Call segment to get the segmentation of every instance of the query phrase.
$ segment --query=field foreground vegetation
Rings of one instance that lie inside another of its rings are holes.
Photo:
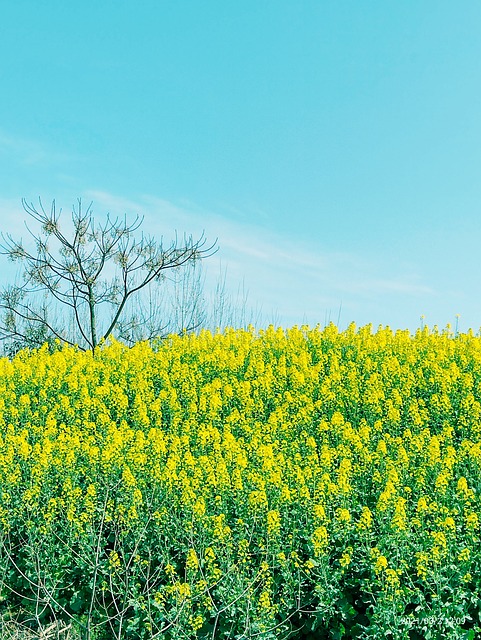
[[[44,628],[68,628],[84,639],[299,638],[480,638],[481,337],[425,328],[412,335],[406,331],[350,327],[342,333],[332,324],[324,329],[301,328],[234,331],[172,337],[153,347],[143,342],[129,349],[115,342],[92,353],[68,348],[21,352],[12,360],[0,359],[0,621],[6,626],[11,619],[33,634]]]

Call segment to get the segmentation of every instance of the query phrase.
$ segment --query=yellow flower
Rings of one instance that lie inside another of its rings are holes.
[[[199,614],[195,615],[197,616],[190,616],[189,621],[189,623],[191,627],[194,631],[201,629],[204,623],[204,618]]]
[[[271,602],[269,594],[265,589],[261,594],[259,598],[259,605],[261,609],[269,609],[271,606]]]
[[[190,598],[192,594],[190,585],[187,583],[178,581],[173,584],[173,585],[169,587],[170,592],[175,594],[177,602],[181,603],[185,602],[189,598]]]
[[[377,558],[374,568],[376,575],[380,573],[385,570],[388,566],[388,562],[385,556],[381,555]]]
[[[417,506],[417,510],[416,508],[417,513],[422,514],[428,511],[429,511],[429,506],[427,500],[425,496],[421,496],[418,501]]]
[[[443,528],[450,533],[454,533],[456,530],[456,525],[454,520],[451,516],[447,516],[443,522]]]
[[[345,523],[349,523],[351,520],[351,515],[348,509],[344,508],[341,508],[337,510],[337,518],[340,522]]]
[[[424,552],[416,552],[416,563],[417,575],[423,580],[425,580],[427,576],[429,565],[429,555]]]
[[[387,586],[393,589],[396,589],[399,585],[399,576],[397,571],[391,568],[387,568],[385,571],[385,578]]]
[[[328,535],[327,530],[325,526],[321,526],[316,528],[311,538],[312,543],[314,551],[314,554],[316,557],[322,554],[327,546],[329,538]]]
[[[129,467],[130,466],[125,466],[122,473],[122,478],[127,487],[131,487],[136,486],[136,481]]]
[[[211,562],[215,561],[216,557],[214,550],[213,551],[212,547],[207,547],[204,554],[205,558],[208,563],[213,563]]]
[[[399,531],[402,531],[406,529],[407,518],[405,509],[406,499],[398,497],[396,501],[395,509],[394,514],[391,521],[391,527]]]
[[[310,559],[308,559],[304,564],[304,566],[307,572],[309,573],[311,569],[315,567],[315,563]]]
[[[372,525],[372,513],[368,507],[364,506],[362,509],[362,512],[358,522],[357,527],[360,531],[370,529]]]
[[[270,510],[267,514],[267,531],[269,535],[273,536],[277,535],[280,531],[281,524],[280,515],[279,511],[275,510]]]
[[[467,548],[465,548],[458,554],[457,559],[462,562],[463,561],[468,561],[470,558],[470,550]]]
[[[186,560],[186,568],[189,569],[197,569],[199,566],[199,560],[196,551],[193,549],[189,549],[187,553]]]
[[[344,552],[339,560],[341,567],[344,568],[348,566],[351,562],[353,549],[351,548],[353,547],[348,547]]]
[[[468,529],[473,530],[477,530],[479,527],[479,519],[477,514],[473,512],[470,512],[466,517],[466,525]]]
[[[109,564],[112,569],[116,569],[120,567],[121,566],[121,562],[117,551],[112,551],[109,556]]]
[[[321,520],[325,518],[326,516],[324,506],[321,504],[316,504],[313,509],[313,510],[315,517]]]
[[[203,497],[199,497],[194,504],[192,509],[195,516],[200,517],[202,517],[206,512],[206,506],[205,501]]]
[[[445,494],[449,484],[449,476],[445,472],[441,472],[437,477],[435,481],[435,487],[438,491],[440,493],[443,495]]]
[[[377,507],[378,511],[382,512],[386,511],[396,493],[395,487],[392,481],[388,480],[385,487],[384,491],[382,491],[380,495],[377,503]]]
[[[225,523],[225,519],[226,517],[224,513],[222,513],[217,516],[213,516],[213,520],[214,524],[213,533],[215,538],[220,541],[225,541],[229,537],[231,533],[231,529]]]
[[[469,500],[474,497],[474,492],[470,489],[469,489],[467,481],[465,477],[461,476],[458,480],[456,488],[457,493],[462,496],[465,500]]]

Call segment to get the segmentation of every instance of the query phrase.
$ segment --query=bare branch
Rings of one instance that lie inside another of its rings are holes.
[[[26,229],[35,249],[29,249],[21,240],[16,240],[9,234],[1,234],[0,253],[23,266],[23,283],[13,291],[9,289],[3,292],[0,307],[3,316],[0,320],[0,338],[6,339],[14,337],[21,341],[38,334],[51,339],[55,338],[80,348],[94,350],[99,342],[118,332],[119,338],[131,343],[133,336],[153,337],[162,335],[172,323],[160,318],[159,312],[144,312],[145,292],[152,287],[162,289],[166,285],[165,274],[188,269],[198,261],[210,256],[217,251],[217,240],[208,247],[204,233],[196,240],[189,236],[180,241],[177,236],[165,249],[162,242],[142,233],[136,237],[143,223],[143,218],[137,215],[130,224],[125,216],[119,219],[108,216],[99,225],[94,221],[92,203],[84,209],[80,198],[73,208],[70,222],[71,234],[64,230],[61,224],[61,209],[57,208],[55,199],[47,213],[40,198],[37,206],[22,199],[23,210],[39,229],[25,222]],[[178,291],[186,308],[177,314],[182,321],[182,329],[190,331],[200,326],[202,316],[199,305],[200,295],[188,295],[184,285],[183,291]],[[131,302],[137,312],[126,315]],[[177,309],[179,303],[174,300],[173,308]],[[38,326],[42,330],[34,331],[32,326]],[[22,301],[28,297],[28,305]],[[39,302],[40,295],[45,303]],[[70,328],[65,332],[64,325]]]

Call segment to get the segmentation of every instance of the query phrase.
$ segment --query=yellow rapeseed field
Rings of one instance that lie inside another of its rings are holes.
[[[385,637],[388,630],[391,638],[477,638],[480,630],[481,574],[480,570],[481,410],[481,338],[471,333],[458,335],[425,327],[415,333],[351,326],[342,333],[332,323],[329,327],[230,331],[173,337],[154,346],[142,342],[129,349],[116,342],[90,353],[64,347],[51,353],[45,348],[0,361],[0,612],[22,611],[33,624],[60,619],[73,622],[84,638],[276,638],[293,637],[330,638]]]

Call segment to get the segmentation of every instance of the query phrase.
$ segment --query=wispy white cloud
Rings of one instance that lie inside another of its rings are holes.
[[[47,156],[46,151],[37,143],[33,141],[7,135],[0,131],[0,153],[11,156],[25,164],[31,165],[43,162]]]
[[[192,204],[184,202],[180,205],[151,196],[145,196],[135,200],[123,198],[103,191],[90,191],[85,195],[94,201],[96,211],[101,208],[114,214],[128,213],[145,216],[145,229],[155,235],[164,235],[166,239],[172,237],[175,229],[197,236],[204,232],[209,240],[218,237],[220,252],[206,262],[207,279],[213,284],[218,275],[220,263],[226,267],[228,284],[237,290],[240,282],[248,292],[249,301],[253,306],[260,307],[267,318],[276,316],[283,324],[323,322],[327,314],[335,316],[342,304],[345,313],[355,314],[360,308],[372,306],[385,307],[392,303],[393,295],[402,300],[418,300],[435,294],[434,290],[421,281],[415,272],[404,270],[400,267],[396,272],[390,264],[390,276],[380,278],[378,273],[386,273],[385,266],[361,254],[327,251],[313,243],[309,245],[240,218],[230,219]]]
[[[364,291],[373,294],[403,294],[417,296],[434,295],[435,291],[433,288],[419,283],[414,280],[408,277],[404,280],[399,277],[391,279],[369,279],[356,283],[355,290],[360,293]]]
[[[162,236],[167,245],[177,233],[179,238],[185,233],[197,238],[204,232],[208,243],[218,238],[219,252],[204,263],[207,290],[212,292],[225,269],[227,292],[235,299],[242,301],[247,294],[247,305],[259,312],[263,324],[274,322],[287,326],[304,323],[315,324],[340,318],[345,324],[354,319],[363,322],[387,322],[394,306],[409,310],[409,316],[415,322],[423,311],[426,302],[439,294],[420,279],[414,267],[381,264],[377,258],[360,253],[327,251],[319,244],[303,242],[253,223],[238,215],[231,219],[217,213],[203,209],[190,202],[175,203],[151,196],[127,198],[101,190],[89,190],[82,195],[85,206],[93,201],[94,216],[100,219],[108,213],[133,219],[137,216],[144,217],[143,231],[158,238]],[[24,225],[26,215],[19,201],[0,199],[1,231],[26,239],[28,234]],[[0,283],[5,284],[13,278],[15,266],[5,260],[0,273]],[[64,203],[64,217],[68,227],[70,203],[57,202],[60,207]]]
[[[6,156],[9,160],[29,167],[36,166],[50,166],[55,165],[59,166],[72,159],[71,155],[52,146],[44,143],[37,139],[20,136],[12,134],[0,129],[0,155]]]
[[[22,207],[21,201],[13,198],[0,198],[0,232],[15,234],[15,235],[22,234],[25,230],[24,219],[25,221],[25,213]]]

